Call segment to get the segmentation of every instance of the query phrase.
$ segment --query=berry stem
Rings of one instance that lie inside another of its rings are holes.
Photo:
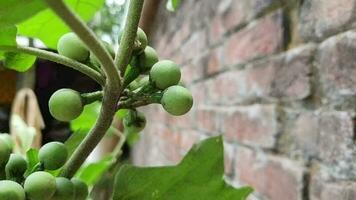
[[[24,53],[36,56],[40,58],[52,61],[66,66],[74,69],[88,76],[98,83],[103,86],[105,85],[105,79],[100,73],[89,67],[77,61],[58,54],[48,51],[30,47],[16,46],[12,46],[0,45],[0,50],[3,50],[11,52],[15,52]]]
[[[98,91],[94,92],[81,94],[82,100],[84,105],[86,105],[92,103],[96,101],[102,100],[103,96],[103,92],[101,91]]]
[[[139,22],[140,21],[141,13],[144,1],[145,0],[130,0],[129,10],[128,11],[127,18],[121,39],[120,43],[119,48],[115,57],[115,63],[118,68],[119,68],[121,76],[122,77],[124,76],[127,66],[130,61],[133,48],[135,41],[137,31]]]

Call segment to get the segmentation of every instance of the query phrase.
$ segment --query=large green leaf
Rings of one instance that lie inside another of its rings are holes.
[[[4,61],[5,67],[18,71],[23,72],[29,69],[34,63],[36,59],[36,57],[34,56],[20,53],[0,51],[0,60],[6,59]],[[16,39],[17,29],[15,25],[11,25],[0,29],[0,45],[3,45],[16,46]]]
[[[43,0],[0,0],[0,27],[4,28],[7,26],[13,25],[18,23],[28,18],[29,18],[40,11],[46,8],[46,6]]]
[[[39,13],[30,19],[19,25],[19,34],[40,39],[50,48],[56,49],[56,44],[59,38],[64,34],[71,30],[62,22],[60,18],[55,15],[55,13],[48,9]],[[83,20],[88,21],[92,18],[97,11],[103,6],[104,0],[64,0]]]
[[[162,167],[137,167],[130,165],[124,165],[117,174],[115,184],[114,200],[168,200],[220,200],[245,200],[252,191],[251,187],[245,187],[236,189],[226,183],[223,178],[224,172],[224,158],[222,136],[207,139],[198,144],[194,145],[178,166]]]
[[[7,68],[21,72],[24,72],[31,68],[36,60],[36,56],[34,56],[26,54],[11,52],[6,52],[4,56],[5,56],[5,61],[4,63],[6,68]]]

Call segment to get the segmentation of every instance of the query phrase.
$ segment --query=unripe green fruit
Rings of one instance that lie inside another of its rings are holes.
[[[56,178],[56,190],[54,194],[51,199],[52,200],[74,200],[74,194],[75,196],[74,189],[74,185],[69,179],[61,177],[57,177],[59,178]]]
[[[157,53],[152,47],[148,46],[144,49],[143,53],[138,56],[138,64],[141,72],[146,72],[150,70],[154,64],[158,62],[158,57]]]
[[[74,178],[71,180],[74,186],[74,190],[75,196],[74,200],[86,200],[87,197],[89,193],[88,191],[88,187],[84,182],[79,179],[75,178]]]
[[[161,89],[165,89],[169,87],[170,86],[175,85],[179,83],[181,77],[181,73],[179,68],[177,64],[169,60],[162,60],[153,65],[152,69],[150,71],[150,79],[157,88]]]
[[[11,150],[7,143],[7,142],[3,141],[5,140],[0,139],[0,169],[4,168],[9,159],[11,152]]]
[[[6,165],[5,170],[7,179],[12,180],[19,180],[23,179],[23,176],[27,169],[27,166],[28,164],[24,157],[18,154],[11,154],[8,162]]]
[[[59,54],[78,61],[82,62],[86,61],[89,56],[89,51],[85,44],[80,40],[76,34],[71,32],[72,33],[67,33],[62,36],[59,40],[57,44],[57,49]]]
[[[80,95],[77,91],[70,89],[60,89],[55,92],[50,98],[49,103],[49,110],[52,116],[56,119],[60,121],[70,121],[76,118],[82,113],[83,109],[83,104],[82,99]]]
[[[132,111],[130,110],[125,116],[123,120],[123,122],[125,129],[131,133],[137,133],[141,132],[144,128],[146,124],[146,119],[143,113],[138,111]]]
[[[10,149],[12,149],[14,146],[14,142],[10,135],[6,133],[1,133],[0,135],[0,139],[6,142]]]
[[[169,113],[177,116],[182,115],[188,112],[191,108],[193,104],[193,98],[191,92],[187,89],[181,86],[171,86],[164,91],[161,101],[161,103],[164,109]]]
[[[64,144],[59,142],[52,142],[45,144],[39,151],[39,160],[43,165],[45,169],[52,170],[56,170],[63,166],[64,165],[66,161],[68,156],[68,152]]]
[[[7,180],[4,180],[0,181],[0,200],[25,200],[25,192],[21,185],[15,182]]]
[[[138,28],[135,41],[135,45],[133,49],[133,55],[137,55],[143,52],[143,51],[146,47],[148,43],[148,40],[146,35],[144,31],[140,28]]]
[[[26,193],[26,197],[30,200],[50,200],[56,190],[56,182],[55,177],[50,174],[50,173],[42,171],[38,171],[33,173],[27,177],[24,184],[24,188]]]

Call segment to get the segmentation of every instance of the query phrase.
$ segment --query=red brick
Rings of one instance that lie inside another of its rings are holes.
[[[212,104],[222,104],[229,105],[239,103],[247,103],[255,100],[262,99],[269,101],[290,101],[303,99],[309,96],[311,92],[310,79],[311,68],[312,66],[311,60],[315,47],[312,45],[306,45],[276,56],[251,63],[245,66],[245,69],[239,70],[228,71],[220,74],[207,82],[208,96],[208,101]]]
[[[197,126],[198,129],[208,133],[210,135],[215,135],[221,133],[221,124],[223,119],[222,118],[222,111],[217,108],[199,107],[195,110],[196,113],[194,122]]]
[[[319,40],[326,37],[334,34],[342,30],[352,26],[356,18],[356,12],[355,14],[356,4],[356,0],[340,0],[336,1],[324,0],[305,0],[301,8],[301,12],[300,16],[301,18],[299,26],[301,36],[306,40]]]
[[[210,41],[214,43],[220,40],[225,33],[230,31],[236,27],[241,26],[247,23],[253,19],[266,9],[278,1],[274,0],[258,0],[240,1],[224,0],[219,1],[215,15],[211,21],[210,32]]]
[[[239,182],[250,185],[260,194],[265,198],[271,200],[302,200],[303,179],[305,173],[305,169],[301,164],[285,158],[267,155],[261,152],[258,153],[243,147],[237,148],[235,171],[235,179]]]
[[[223,58],[224,56],[222,52],[223,48],[219,46],[210,51],[204,58],[206,61],[204,66],[205,70],[205,75],[208,76],[216,73],[220,71],[224,68]],[[201,67],[203,67],[202,65]]]
[[[278,11],[265,17],[260,20],[253,23],[248,26],[240,31],[232,35],[225,43],[225,47],[226,63],[230,65],[242,63],[255,58],[272,54],[277,52],[281,50],[283,45],[283,34],[282,11],[278,9]]]
[[[278,127],[276,107],[273,105],[257,105],[246,106],[242,106],[235,108],[229,108],[230,111],[224,119],[223,127],[226,140],[232,142],[238,142],[243,144],[262,147],[267,148],[273,148],[276,141],[276,137],[278,133]]]
[[[180,53],[184,55],[184,60],[187,61],[200,56],[203,55],[204,50],[208,47],[206,31],[205,30],[201,30],[197,32],[194,32],[187,41],[186,43],[181,46],[179,54]]]

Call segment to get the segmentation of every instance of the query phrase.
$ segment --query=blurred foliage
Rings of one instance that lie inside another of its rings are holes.
[[[124,24],[125,20],[126,7],[127,7],[128,0],[115,1],[113,0],[107,0],[100,11],[99,12],[94,18],[90,24],[90,26],[99,37],[103,40],[108,42],[112,44],[116,44],[118,39],[119,32],[120,32]]]

